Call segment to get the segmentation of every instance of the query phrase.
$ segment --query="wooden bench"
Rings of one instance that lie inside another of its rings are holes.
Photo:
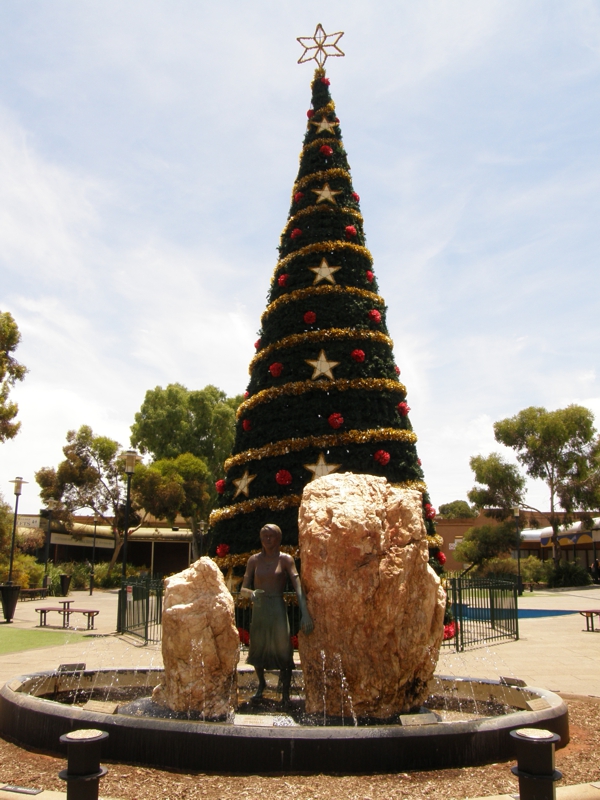
[[[594,616],[598,616],[600,620],[600,610],[585,610],[578,612],[585,617],[586,623],[586,631],[594,631]]]
[[[20,590],[19,599],[23,600],[46,599],[48,591],[48,589],[40,587],[38,588],[23,588]]]
[[[43,627],[47,626],[47,613],[51,611],[55,611],[62,615],[62,626],[64,629],[69,628],[70,615],[74,613],[82,613],[87,619],[87,630],[93,630],[95,617],[99,614],[99,610],[88,609],[72,608],[64,603],[61,607],[56,606],[39,608],[34,609],[40,614],[40,621],[39,626]]]

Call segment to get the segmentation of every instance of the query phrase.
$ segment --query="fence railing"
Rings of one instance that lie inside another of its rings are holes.
[[[494,641],[519,638],[518,619],[518,587],[514,581],[491,578],[463,577],[458,576],[443,579],[453,617],[455,634],[452,638],[444,640],[443,646],[460,651]]]
[[[120,631],[143,639],[145,643],[162,641],[162,617],[163,581],[154,579],[135,579],[125,581],[120,589],[119,604]]]

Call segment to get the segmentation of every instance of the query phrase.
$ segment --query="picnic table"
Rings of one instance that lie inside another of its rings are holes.
[[[76,608],[72,607],[73,600],[60,600],[60,606],[48,606],[34,609],[40,614],[40,622],[39,626],[43,627],[47,626],[47,614],[51,611],[55,611],[62,615],[62,628],[69,628],[70,616],[74,613],[81,613],[87,618],[87,630],[94,630],[94,625],[95,617],[99,614],[99,610],[92,609]]]
[[[580,615],[584,616],[586,621],[586,631],[594,631],[594,616],[598,616],[600,620],[600,610],[583,610],[579,611]]]

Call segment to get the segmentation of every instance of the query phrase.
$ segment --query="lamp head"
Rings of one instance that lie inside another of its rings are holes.
[[[136,464],[139,458],[140,458],[136,450],[129,450],[125,452],[125,470],[126,474],[134,474]]]
[[[22,485],[29,482],[24,481],[22,477],[17,477],[10,482],[14,484],[14,493],[16,496],[20,496],[22,492]]]

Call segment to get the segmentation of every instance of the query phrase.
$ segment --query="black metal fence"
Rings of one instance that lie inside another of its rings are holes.
[[[163,580],[149,579],[128,580],[124,582],[120,591],[119,602],[119,631],[141,638],[145,643],[161,641],[162,629]]]
[[[443,646],[460,651],[490,642],[519,638],[518,619],[518,588],[515,581],[463,576],[444,578],[444,583],[453,617],[453,624],[454,635],[443,641]]]

